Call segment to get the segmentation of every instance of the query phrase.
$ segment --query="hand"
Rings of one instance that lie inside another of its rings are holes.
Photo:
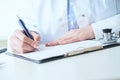
[[[72,30],[67,33],[67,34],[60,38],[54,41],[46,43],[46,46],[52,46],[66,44],[75,42],[82,41],[88,39],[93,39],[94,38],[94,34],[91,26],[89,24],[88,26],[81,28]]]
[[[30,52],[35,50],[38,45],[39,47],[40,40],[40,36],[35,32],[30,32],[30,33],[33,37],[34,40],[31,39],[26,36],[22,30],[16,30],[10,38],[10,46],[13,52],[18,53],[25,53]]]

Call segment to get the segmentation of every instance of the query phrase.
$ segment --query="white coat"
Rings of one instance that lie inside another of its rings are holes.
[[[101,38],[103,34],[102,33],[102,29],[107,28],[112,28],[114,32],[115,31],[120,31],[120,0],[73,0],[74,2],[74,10],[78,25],[80,26],[78,27],[83,27],[86,25],[91,24],[95,35],[96,40],[97,39]],[[62,36],[66,33],[68,32],[67,21],[67,0],[35,0],[30,3],[32,3],[32,7],[27,11],[28,10],[24,10],[26,11],[25,17],[29,17],[33,18],[34,21],[36,26],[37,26],[37,29],[41,36],[41,42],[46,42],[54,40]],[[23,14],[25,13],[23,10]],[[29,28],[31,28],[30,26]]]

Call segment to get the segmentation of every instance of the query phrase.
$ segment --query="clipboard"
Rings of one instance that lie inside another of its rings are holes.
[[[120,44],[117,43],[105,44],[104,45],[98,41],[92,40],[87,40],[85,41],[77,42],[69,44],[61,45],[54,46],[48,47],[47,47],[43,44],[44,45],[40,45],[40,49],[38,49],[34,52],[32,52],[25,54],[18,54],[7,51],[5,54],[7,54],[7,55],[19,58],[33,62],[37,63],[39,64],[48,62],[56,60],[65,58],[74,56],[82,54],[91,52],[96,51],[103,49],[110,48],[110,47],[119,46]]]

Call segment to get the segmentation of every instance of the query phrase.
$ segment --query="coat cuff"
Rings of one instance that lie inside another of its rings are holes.
[[[103,34],[102,29],[111,28],[112,30],[112,32],[119,32],[120,30],[120,13],[119,15],[113,16],[109,18],[96,22],[92,24],[91,23],[94,33],[96,41],[97,40],[101,39],[102,37],[103,39]]]

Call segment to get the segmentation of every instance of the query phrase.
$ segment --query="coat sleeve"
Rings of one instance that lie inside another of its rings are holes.
[[[94,30],[95,39],[98,40],[103,37],[103,34],[102,29],[109,28],[113,29],[112,30],[112,32],[119,32],[120,30],[120,14],[113,16],[109,18],[96,22],[92,24],[93,32]]]

